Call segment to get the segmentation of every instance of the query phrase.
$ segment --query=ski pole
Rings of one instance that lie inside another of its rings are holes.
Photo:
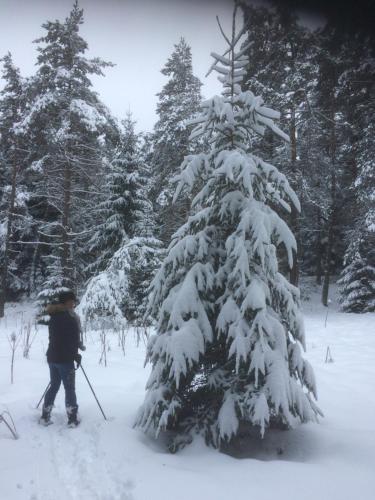
[[[81,363],[80,366],[86,379],[91,390],[100,409],[103,416],[106,421],[107,419],[101,406],[94,391],[92,386],[90,382],[82,365]]]
[[[49,382],[46,389],[45,390],[43,394],[36,407],[36,409],[38,409],[40,404],[44,398],[47,392],[50,387],[51,383]]]

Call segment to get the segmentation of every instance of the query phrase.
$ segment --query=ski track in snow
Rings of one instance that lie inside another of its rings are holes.
[[[30,496],[30,500],[50,500],[54,499],[75,500],[134,500],[130,492],[132,485],[130,481],[122,480],[121,475],[117,475],[118,469],[111,470],[106,463],[106,453],[100,449],[100,436],[103,425],[99,423],[82,424],[77,428],[68,428],[66,424],[66,418],[64,414],[54,414],[53,424],[47,427],[40,426],[38,422],[40,412],[34,412],[33,421],[34,427],[28,426],[28,432],[22,432],[22,438],[27,448],[31,450],[37,469],[37,479],[34,493]],[[53,478],[53,484],[45,485],[45,475]],[[48,471],[43,470],[48,457]],[[20,426],[26,423],[25,417]],[[42,471],[39,466],[42,463]]]
[[[127,492],[127,488],[114,473],[109,471],[103,452],[99,451],[99,444],[100,435],[97,426],[87,429],[82,423],[82,427],[75,429],[60,427],[57,433],[50,429],[49,435],[50,439],[50,444],[55,470],[60,483],[71,485],[67,498],[85,498],[95,500],[128,500],[132,498]],[[74,433],[80,431],[80,438],[78,442]],[[47,498],[41,500],[49,500]]]
[[[31,312],[29,305],[15,305],[8,308],[6,321],[0,322],[0,409],[8,408],[13,415],[20,438],[17,442],[11,438],[4,425],[0,425],[0,500],[192,500],[243,500],[252,498],[266,500],[373,500],[375,488],[374,466],[375,456],[375,314],[357,315],[340,313],[331,305],[325,327],[326,309],[321,308],[315,295],[310,302],[304,302],[307,336],[307,357],[314,367],[317,378],[319,405],[326,415],[319,424],[307,424],[288,432],[266,432],[265,440],[241,441],[237,452],[239,460],[205,447],[200,440],[175,455],[167,454],[158,444],[132,428],[135,414],[144,396],[144,387],[149,371],[143,369],[144,345],[137,347],[132,331],[128,333],[125,359],[118,349],[116,336],[111,337],[107,368],[98,364],[101,350],[94,333],[90,334],[84,358],[84,366],[108,417],[108,423],[104,420],[82,374],[77,371],[77,391],[82,421],[78,429],[67,428],[62,387],[59,393],[53,413],[54,424],[48,427],[38,425],[40,410],[34,409],[48,380],[48,368],[45,363],[46,329],[42,327],[32,348],[29,361],[22,358],[22,348],[17,352],[13,386],[9,382],[9,347],[4,333],[18,332]],[[323,362],[329,345],[334,363]]]

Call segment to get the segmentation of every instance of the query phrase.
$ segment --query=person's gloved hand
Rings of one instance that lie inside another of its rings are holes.
[[[74,360],[77,364],[77,368],[79,368],[81,364],[82,359],[82,355],[78,353],[77,353],[74,358]]]

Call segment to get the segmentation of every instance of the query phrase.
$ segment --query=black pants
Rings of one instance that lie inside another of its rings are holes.
[[[68,415],[73,413],[77,413],[78,408],[75,387],[75,375],[74,362],[73,361],[66,363],[49,363],[50,375],[50,387],[45,395],[44,404],[44,409],[49,412],[51,411],[58,391],[62,381],[65,389],[65,404]]]

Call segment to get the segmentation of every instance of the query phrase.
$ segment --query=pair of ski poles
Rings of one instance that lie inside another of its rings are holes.
[[[93,394],[96,401],[105,420],[107,420],[106,416],[100,404],[98,399],[92,386],[81,363],[79,365],[80,369],[81,368],[84,375]],[[43,394],[36,407],[36,409],[38,409],[48,390],[51,384],[50,382],[49,382]]]

